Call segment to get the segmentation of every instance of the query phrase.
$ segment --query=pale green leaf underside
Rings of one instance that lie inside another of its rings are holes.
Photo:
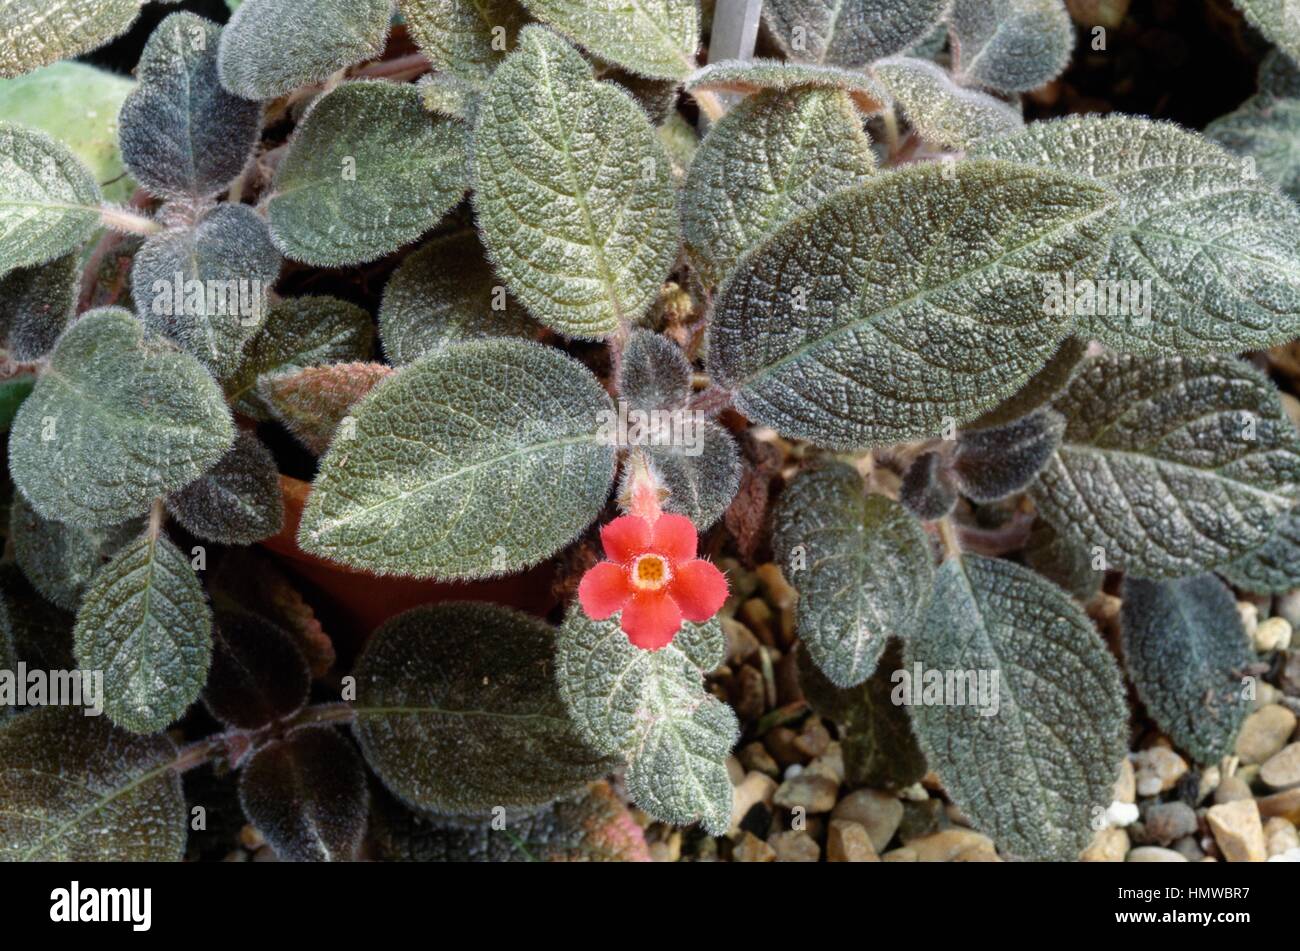
[[[426,112],[417,87],[381,81],[346,82],[317,101],[302,121],[277,172],[267,207],[272,237],[287,257],[320,267],[335,267],[374,260],[411,242],[430,230],[463,196],[469,181],[466,167],[467,129],[461,122]]]
[[[382,53],[389,30],[392,6],[391,0],[245,0],[232,16],[221,37],[218,65],[222,85],[237,96],[253,100],[280,97],[306,84],[322,81],[341,69]]]
[[[1267,540],[1282,513],[1290,509],[1300,489],[1300,442],[1271,382],[1258,371],[1232,358],[1169,358],[1123,356],[1091,359],[1053,404],[1068,420],[1061,446],[1031,491],[1041,514],[1064,536],[1089,552],[1099,545],[1109,567],[1143,577],[1170,578],[1218,568]]]
[[[1266,180],[1275,184],[1292,199],[1300,201],[1300,99],[1259,95],[1245,102],[1238,110],[1211,123],[1205,130],[1206,135],[1235,154],[1254,160],[1259,174]]]
[[[477,85],[484,84],[513,44],[518,31],[527,19],[517,0],[398,0],[410,34],[438,71],[444,71]]]
[[[1011,394],[1047,361],[1069,329],[1069,319],[1044,312],[1042,282],[1071,269],[1091,272],[1106,249],[1115,202],[1108,191],[1081,178],[1002,163],[975,161],[945,169],[932,162],[877,176],[864,185],[835,194],[810,213],[791,220],[745,256],[718,298],[710,332],[709,368],[719,382],[736,393],[736,406],[754,421],[829,448],[854,448],[899,442],[938,434],[946,416],[963,423]]]
[[[836,464],[800,475],[784,493],[773,525],[776,559],[799,592],[796,629],[814,662],[839,687],[852,687],[866,680],[873,672],[890,636],[906,639],[916,635],[934,580],[931,545],[920,523],[899,503],[880,495],[866,495],[861,476],[851,466]]]
[[[388,281],[379,312],[379,332],[385,353],[394,366],[402,366],[463,341],[487,337],[533,337],[539,329],[521,305],[505,292],[485,257],[482,246],[473,231],[433,238],[423,248],[407,257]]]
[[[186,841],[186,805],[179,774],[170,767],[177,751],[167,735],[136,736],[114,728],[105,717],[86,717],[80,708],[45,707],[12,719],[0,729],[0,816],[4,817],[5,834],[0,837],[0,861],[180,861]]]
[[[1210,573],[1162,583],[1127,577],[1123,590],[1122,628],[1124,661],[1141,701],[1162,731],[1199,763],[1211,763],[1231,753],[1235,737],[1248,708],[1242,689],[1243,672],[1252,659],[1234,597],[1224,584]]]
[[[1273,532],[1263,544],[1228,564],[1221,566],[1218,570],[1230,583],[1248,592],[1283,594],[1300,586],[1300,515],[1293,509],[1279,519]]]
[[[960,87],[953,82],[947,72],[932,62],[904,57],[895,57],[875,63],[872,72],[890,92],[913,128],[926,140],[945,148],[966,150],[982,139],[1010,134],[1025,126],[1018,108],[981,92]]]
[[[637,320],[652,304],[679,251],[677,215],[670,160],[647,118],[626,93],[612,84],[596,82],[581,55],[556,35],[540,27],[528,27],[520,34],[520,47],[496,72],[480,109],[475,137],[476,163],[475,209],[490,257],[508,287],[538,320],[567,335],[595,339],[611,333],[620,323]]]
[[[723,661],[726,643],[717,620],[698,625],[686,622],[669,646],[653,652],[631,645],[618,620],[592,621],[575,607],[557,635],[556,676],[562,698],[584,740],[602,753],[624,756],[628,763],[627,785],[635,803],[660,820],[680,824],[702,821],[709,834],[723,835],[730,821],[732,791],[724,760],[739,735],[733,711],[703,689],[702,677]]]
[[[165,537],[146,534],[121,550],[92,580],[78,612],[74,636],[74,653],[81,669],[103,671],[104,711],[117,726],[139,733],[152,733],[168,727],[199,697],[207,678],[212,652],[211,614],[202,588],[185,555]]]
[[[235,438],[232,420],[218,387],[193,357],[177,351],[165,341],[145,337],[143,327],[126,311],[107,309],[84,314],[60,341],[35,388],[19,410],[10,435],[10,469],[16,484],[41,516],[93,526],[113,525],[144,513],[154,499],[195,480],[222,457]]]
[[[860,117],[846,94],[842,91],[805,87],[787,92],[767,91],[745,99],[712,127],[692,162],[682,200],[683,231],[687,243],[712,282],[721,283],[745,251],[794,215],[811,210],[832,193],[866,181],[875,169],[875,158]]]
[[[521,0],[532,14],[601,58],[647,77],[667,79],[683,79],[694,67],[694,56],[699,43],[699,12],[696,0]]]
[[[68,148],[42,132],[9,123],[0,123],[0,271],[41,264],[71,252],[88,239],[99,223],[101,191],[89,172]]]
[[[59,60],[72,58],[95,49],[127,31],[136,19],[144,0],[8,0],[0,9],[0,77],[14,77]]]
[[[1076,274],[1076,279],[1095,277],[1111,284],[1150,281],[1150,317],[1137,308],[1118,308],[1120,313],[1078,317],[1079,331],[1123,352],[1179,352],[1193,354],[1263,349],[1300,335],[1300,254],[1295,237],[1300,231],[1300,211],[1239,159],[1205,138],[1164,122],[1120,116],[1101,118],[1071,118],[1033,124],[1021,134],[979,145],[978,154],[1076,172],[1108,185],[1120,196],[1110,254],[1098,274]]]
[[[786,55],[799,61],[857,67],[903,51],[926,36],[940,21],[950,4],[950,0],[766,0],[762,9],[771,36]]]
[[[996,715],[982,715],[984,697],[966,695],[966,704],[918,704],[910,707],[914,728],[929,765],[938,773],[948,794],[976,828],[990,835],[1007,854],[1024,859],[1070,861],[1092,840],[1095,812],[1111,804],[1115,779],[1127,747],[1128,712],[1118,667],[1089,619],[1063,591],[1027,569],[1011,563],[970,555],[950,560],[940,568],[923,635],[907,642],[905,668],[947,673],[969,671],[998,676]],[[913,702],[919,699],[919,685],[913,683]]]
[[[599,416],[613,411],[608,396],[588,370],[557,350],[522,341],[489,340],[465,343],[407,366],[389,378],[353,409],[356,439],[336,440],[324,457],[304,514],[299,537],[304,550],[376,573],[445,578],[476,578],[512,572],[541,561],[562,548],[590,523],[607,500],[614,467],[615,447],[599,443]]]
[[[1076,38],[1069,13],[1061,0],[956,0],[949,15],[950,35],[955,77],[964,84],[982,86],[1006,92],[1022,92],[1042,86],[1063,72],[1070,59]]]
[[[1234,0],[1235,5],[1245,14],[1246,19],[1268,39],[1275,44],[1295,62],[1300,63],[1300,5],[1293,0]]]
[[[481,815],[499,806],[511,809],[539,806],[606,772],[612,763],[584,742],[556,689],[554,677],[555,632],[540,620],[496,605],[456,603],[415,609],[394,618],[374,633],[357,664],[356,733],[365,757],[394,795],[417,807],[442,814]]]
[[[712,63],[692,73],[683,86],[688,91],[706,90],[747,94],[767,89],[787,91],[804,86],[845,91],[864,114],[869,115],[883,111],[891,98],[883,86],[864,71],[811,64],[795,63],[761,58],[747,61],[731,60]]]

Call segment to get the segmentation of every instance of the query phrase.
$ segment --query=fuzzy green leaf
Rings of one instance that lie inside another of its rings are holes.
[[[240,369],[224,382],[227,398],[238,411],[261,421],[272,419],[271,412],[257,393],[258,381],[265,376],[288,373],[314,366],[368,359],[373,348],[374,327],[370,314],[355,305],[329,296],[306,296],[281,300],[271,307],[262,330],[245,348]]]
[[[614,467],[614,446],[600,442],[600,416],[613,411],[607,395],[589,371],[559,351],[523,341],[491,340],[466,343],[401,369],[354,409],[355,439],[337,442],[323,458],[298,536],[303,550],[375,573],[461,579],[509,573],[541,561],[563,547],[591,522],[607,500]]]
[[[709,368],[718,382],[735,392],[736,407],[754,421],[830,448],[856,448],[935,436],[948,418],[959,425],[1012,394],[1043,366],[1069,331],[1068,316],[1049,313],[1043,304],[1042,282],[1071,269],[1094,269],[1108,245],[1114,202],[1108,191],[1081,178],[1002,163],[975,161],[942,168],[936,163],[909,166],[832,196],[812,212],[792,220],[746,255],[717,299],[710,332]]]
[[[333,364],[263,377],[257,390],[264,403],[270,407],[274,416],[310,452],[320,456],[326,451],[343,421],[348,417],[353,406],[393,371],[389,366],[373,363],[353,363],[349,364]]]
[[[745,60],[729,60],[712,63],[696,71],[685,81],[685,89],[692,92],[702,90],[746,94],[767,90],[787,91],[805,86],[824,89],[844,90],[864,114],[869,115],[883,111],[890,100],[889,94],[881,84],[865,72],[830,66],[823,66],[766,59]]]
[[[1253,367],[1227,357],[1169,358],[1120,356],[1091,358],[1054,405],[1068,420],[1061,446],[1032,489],[1037,508],[1059,533],[1087,551],[1100,547],[1109,567],[1145,577],[1170,578],[1215,568],[1264,543],[1300,491],[1300,442],[1271,382]]]
[[[602,338],[623,322],[636,321],[652,304],[678,253],[678,223],[671,162],[647,118],[626,93],[611,84],[597,82],[580,54],[551,31],[529,26],[520,35],[520,46],[495,73],[479,113],[475,138],[476,174],[475,209],[489,255],[506,284],[538,320],[569,336]]]
[[[212,653],[211,614],[202,587],[184,554],[165,537],[147,533],[125,547],[92,579],[78,612],[74,636],[74,651],[80,669],[103,672],[104,710],[117,726],[139,733],[158,732],[172,723],[197,699],[207,678]]]
[[[1242,691],[1242,677],[1252,658],[1234,598],[1225,585],[1210,573],[1157,583],[1130,577],[1124,581],[1121,623],[1125,663],[1142,703],[1163,732],[1199,763],[1211,763],[1230,753],[1238,730],[1248,710]]]
[[[284,519],[284,508],[277,464],[269,451],[252,433],[241,431],[237,435],[233,446],[210,471],[181,490],[168,496],[166,502],[168,510],[187,531],[201,539],[227,545],[247,545],[267,538],[281,531]]]
[[[95,528],[77,524],[66,524],[45,519],[34,512],[21,494],[16,494],[11,505],[9,531],[17,563],[36,590],[56,605],[68,611],[76,611],[87,586],[95,574],[125,544],[137,537],[142,527],[138,519],[119,526]]]
[[[790,91],[767,91],[747,98],[714,125],[693,159],[682,199],[683,232],[687,243],[711,283],[718,284],[732,271],[742,254],[792,217],[811,210],[831,194],[870,179],[876,162],[860,116],[845,92],[807,87]]]
[[[301,86],[324,80],[336,72],[355,63],[378,56],[383,50],[390,26],[392,0],[244,0],[222,32],[218,56],[218,69],[222,84],[235,95],[252,100],[269,99],[284,95]]]
[[[0,837],[0,861],[122,861],[141,862],[180,861],[186,841],[186,806],[179,774],[170,767],[177,752],[167,735],[137,736],[115,728],[102,717],[85,717],[81,709],[47,707],[13,718],[0,728],[0,815],[4,815],[4,836]]]
[[[957,487],[947,460],[939,452],[925,452],[916,458],[905,472],[899,487],[899,502],[920,519],[927,521],[937,521],[952,512],[958,501]]]
[[[1219,567],[1218,571],[1234,586],[1250,592],[1283,594],[1300,586],[1300,514],[1293,508],[1279,519],[1273,532],[1263,544],[1235,560]]]
[[[950,0],[829,0],[767,0],[763,6],[763,14],[772,38],[787,56],[800,61],[857,67],[905,50],[931,32],[946,12]]]
[[[468,184],[466,157],[468,131],[463,123],[426,112],[417,87],[381,81],[347,82],[316,101],[300,123],[274,179],[268,209],[272,237],[288,258],[321,267],[336,267],[375,260],[415,240],[435,226],[445,213],[463,197]]]
[[[41,264],[70,253],[87,240],[99,224],[101,195],[98,185],[85,167],[68,148],[42,132],[0,121],[0,167],[5,171],[0,177],[0,271]]]
[[[662,505],[666,511],[687,515],[702,531],[722,517],[736,495],[743,475],[743,467],[737,445],[727,429],[707,419],[689,442],[671,442],[666,445],[645,447],[649,462],[669,493]]]
[[[1235,154],[1255,160],[1258,173],[1293,199],[1300,200],[1300,98],[1281,99],[1260,95],[1249,100],[1236,111],[1213,122],[1205,128],[1205,135]]]
[[[871,71],[890,92],[913,128],[926,140],[944,148],[965,150],[984,138],[1004,135],[1021,130],[1025,126],[1018,108],[979,91],[962,88],[954,83],[947,72],[932,62],[904,57],[895,57],[875,63]]]
[[[430,113],[462,121],[472,125],[475,120],[484,87],[475,85],[450,73],[433,73],[421,77],[415,84],[421,95],[423,107]]]
[[[628,792],[641,808],[660,820],[682,825],[700,820],[710,835],[723,835],[730,824],[732,787],[723,761],[740,735],[735,716],[728,706],[703,690],[702,677],[723,662],[726,641],[717,620],[698,625],[686,621],[670,645],[652,652],[633,646],[616,618],[594,622],[574,607],[559,632],[555,672],[561,696],[585,742],[602,753],[626,757]]]
[[[529,12],[601,58],[647,77],[667,79],[683,79],[693,70],[695,53],[700,42],[699,8],[696,0],[539,0],[521,0]]]
[[[1130,287],[1151,281],[1142,301],[1150,307],[1120,306],[1115,313],[1076,315],[1080,332],[1123,352],[1180,352],[1193,354],[1263,349],[1300,335],[1300,254],[1294,236],[1300,229],[1300,209],[1249,169],[1246,163],[1207,139],[1167,123],[1120,116],[1065,119],[1035,123],[1018,135],[980,144],[978,154],[1076,172],[1112,187],[1120,197],[1110,255],[1098,272],[1075,273],[1076,279],[1095,278],[1114,287]]]
[[[184,487],[216,464],[233,442],[232,418],[216,385],[194,358],[173,349],[167,342],[145,336],[143,327],[125,310],[105,309],[87,313],[61,338],[35,388],[19,410],[10,434],[10,469],[15,482],[40,516],[91,526],[113,525],[142,514],[156,497]]]
[[[624,348],[618,371],[617,383],[619,395],[633,408],[645,411],[660,409],[675,409],[685,405],[691,394],[692,367],[679,346],[662,335],[643,329],[637,329],[631,333]]]
[[[416,608],[389,621],[374,633],[357,663],[356,733],[366,759],[393,793],[412,806],[442,814],[483,815],[497,806],[513,809],[540,805],[604,773],[611,763],[584,743],[556,691],[553,668],[556,636],[549,626],[535,618],[495,605],[465,603]]]
[[[303,707],[309,696],[311,677],[306,660],[289,633],[259,615],[239,608],[218,611],[213,630],[214,646],[211,669],[203,694],[204,704],[219,721],[233,729],[254,730],[291,716]]]
[[[1282,98],[1300,98],[1300,64],[1277,50],[1272,50],[1265,57],[1260,66],[1258,74],[1258,86],[1260,95]]]
[[[1070,59],[1076,40],[1075,30],[1063,0],[955,0],[949,18],[954,75],[960,83],[987,87],[1009,93],[1027,91],[1044,85],[1063,72]]]
[[[71,59],[105,44],[127,31],[136,19],[145,0],[11,0],[0,7],[0,77],[14,77],[62,59]]]
[[[1075,542],[1058,534],[1047,521],[1039,519],[1034,524],[1023,552],[1024,564],[1064,589],[1079,602],[1086,604],[1100,591],[1105,577],[1105,571],[1094,568],[1094,558],[1092,553]]]
[[[137,181],[156,195],[177,199],[212,197],[222,191],[241,173],[260,134],[261,108],[257,103],[234,96],[221,87],[217,72],[217,56],[222,27],[187,12],[168,16],[155,30],[142,53],[137,70],[139,85],[123,104],[118,121],[123,159]]]
[[[239,776],[239,799],[244,812],[282,861],[353,861],[365,835],[370,798],[365,767],[354,746],[331,727],[303,728],[258,750]]]
[[[42,265],[16,269],[0,277],[0,344],[12,360],[19,361],[36,360],[48,353],[74,316],[82,275],[80,255],[72,253]]]
[[[1294,61],[1300,63],[1300,7],[1292,0],[1234,0],[1235,4],[1243,13],[1249,23],[1290,57]]]
[[[429,59],[435,70],[447,72],[477,85],[485,83],[506,53],[513,48],[518,31],[528,18],[516,0],[399,0],[399,6],[412,37]]]
[[[505,289],[488,264],[479,240],[472,231],[435,238],[405,260],[388,281],[379,313],[379,331],[385,354],[395,366],[408,364],[423,356],[440,352],[460,341],[485,337],[532,337],[538,329],[528,318],[526,311]]]
[[[163,232],[148,239],[136,255],[132,271],[132,296],[146,329],[176,342],[218,378],[231,374],[242,362],[242,350],[266,320],[269,290],[278,277],[282,261],[262,218],[247,205],[221,203],[190,229]]]
[[[907,642],[904,670],[912,674],[916,665],[945,679],[970,673],[984,677],[984,688],[965,693],[965,703],[924,702],[924,682],[911,681],[912,721],[926,758],[956,805],[1011,856],[1038,860],[1073,861],[1092,839],[1094,814],[1110,805],[1116,777],[1127,747],[1128,712],[1119,668],[1091,622],[1063,591],[1027,569],[1011,563],[970,555],[949,560],[939,569],[924,634]],[[977,685],[967,675],[960,682],[965,689]],[[904,701],[904,682],[895,689]]]
[[[866,495],[861,476],[849,465],[835,464],[802,474],[786,490],[774,521],[774,550],[792,584],[798,589],[797,631],[813,660],[837,687],[853,687],[871,676],[890,636],[907,639],[917,633],[934,578],[931,545],[921,525],[902,505],[881,495]]]
[[[1060,444],[1066,421],[1060,414],[1051,410],[1042,410],[1003,426],[961,432],[951,466],[963,494],[976,502],[993,502],[1022,491],[1030,485],[1049,461]]]

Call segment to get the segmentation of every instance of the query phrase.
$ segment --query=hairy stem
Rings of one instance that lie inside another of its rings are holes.
[[[159,233],[164,230],[163,226],[153,219],[136,213],[124,207],[106,204],[101,206],[100,213],[101,223],[107,228],[124,233],[147,236]]]

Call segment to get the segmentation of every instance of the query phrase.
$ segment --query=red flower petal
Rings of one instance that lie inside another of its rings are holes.
[[[638,516],[623,515],[601,527],[601,541],[608,559],[615,562],[625,563],[650,549],[652,535],[650,523]]]
[[[625,568],[612,562],[605,561],[597,564],[585,573],[579,584],[578,597],[584,611],[592,620],[605,620],[621,609],[631,594]]]
[[[676,603],[663,591],[637,592],[626,604],[621,615],[621,626],[632,644],[642,649],[657,650],[669,644],[681,626],[682,615]]]
[[[696,559],[677,566],[676,573],[668,589],[686,619],[697,623],[706,621],[719,611],[728,595],[728,585],[724,573],[710,562]]]
[[[652,550],[666,557],[671,563],[688,562],[696,557],[698,536],[695,526],[688,517],[678,514],[663,514],[653,524]]]

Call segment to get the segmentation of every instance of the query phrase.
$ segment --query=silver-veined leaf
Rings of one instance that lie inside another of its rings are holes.
[[[693,70],[696,50],[699,45],[699,8],[695,0],[586,0],[521,0],[529,12],[601,58],[647,77],[681,80]]]
[[[439,72],[447,72],[476,85],[484,84],[506,53],[513,48],[515,37],[527,18],[517,0],[399,0],[399,6],[412,37]]]
[[[1091,553],[1100,550],[1108,567],[1143,577],[1171,578],[1217,568],[1265,542],[1300,491],[1300,442],[1271,382],[1253,367],[1227,357],[1175,358],[1114,356],[1090,359],[1053,406],[1068,419],[1061,446],[1031,491],[1039,511],[1060,534]]]
[[[73,251],[90,237],[99,224],[101,195],[98,185],[85,167],[68,148],[42,132],[13,124],[0,122],[0,271],[42,264]]]
[[[698,625],[686,621],[670,645],[652,652],[632,645],[616,619],[594,622],[574,607],[557,636],[556,675],[560,693],[583,739],[602,754],[623,756],[628,762],[627,785],[634,802],[654,817],[677,825],[700,821],[711,835],[723,835],[730,823],[732,790],[724,760],[740,734],[733,711],[703,689],[702,677],[723,662],[726,641],[717,620]]]
[[[288,258],[321,267],[336,267],[376,260],[428,232],[464,194],[468,184],[466,157],[468,131],[463,123],[426,112],[417,87],[382,81],[347,82],[316,101],[298,126],[276,174],[267,203],[272,238]]]
[[[939,570],[923,632],[906,644],[904,671],[910,679],[898,682],[894,693],[910,707],[913,725],[927,761],[961,811],[1013,858],[1073,861],[1093,837],[1092,820],[1111,803],[1114,784],[1127,747],[1129,714],[1119,668],[1090,620],[1063,591],[1024,567],[969,554],[948,560]]]
[[[145,0],[9,0],[0,9],[0,77],[14,77],[62,59],[71,59],[105,44],[128,30],[135,21]]]
[[[584,58],[557,35],[541,27],[528,27],[520,35],[520,46],[495,73],[481,107],[475,134],[475,210],[491,260],[509,288],[538,320],[567,335],[597,339],[638,318],[651,306],[678,253],[678,223],[671,162],[647,117],[627,94],[612,84],[597,82]]]
[[[954,0],[949,19],[953,69],[956,78],[960,83],[986,87],[1009,93],[1027,91],[1044,85],[1063,72],[1069,61],[1076,41],[1074,25],[1062,0]]]
[[[87,313],[61,338],[35,388],[20,409],[10,432],[10,469],[15,482],[37,513],[47,518],[94,526],[114,525],[144,513],[155,498],[181,488],[203,474],[223,456],[234,440],[233,422],[217,385],[192,356],[176,351],[170,343],[146,336],[140,323],[125,310],[105,309]]]
[[[233,446],[211,470],[181,490],[168,496],[166,502],[169,513],[190,533],[202,539],[226,545],[248,545],[279,533],[284,520],[284,508],[277,464],[269,451],[251,432],[241,431],[237,435]]]
[[[1205,135],[1234,153],[1253,160],[1260,175],[1277,186],[1292,199],[1300,201],[1300,99],[1259,95],[1249,100],[1234,112],[1216,120],[1206,127]]]
[[[306,551],[375,573],[459,579],[505,574],[539,562],[562,548],[590,523],[607,500],[614,467],[615,447],[600,439],[601,414],[613,412],[609,397],[587,369],[558,351],[525,341],[491,340],[466,343],[413,363],[386,380],[353,410],[355,438],[336,442],[324,457],[302,519],[298,541]]]
[[[937,435],[946,418],[960,425],[1012,394],[1045,364],[1070,329],[1069,319],[1044,308],[1043,282],[1071,269],[1090,270],[1098,264],[1108,244],[1114,200],[1108,191],[1076,176],[977,160],[945,169],[932,162],[883,175],[828,198],[812,212],[789,221],[744,257],[717,299],[710,332],[709,369],[719,383],[735,393],[736,406],[752,420],[827,447],[852,449]]]
[[[872,72],[890,92],[913,128],[926,140],[944,148],[965,150],[983,138],[1005,135],[1022,129],[1024,125],[1019,108],[981,92],[963,88],[954,83],[947,72],[932,62],[906,57],[894,57],[873,64]]]
[[[20,494],[16,494],[11,504],[9,534],[16,560],[23,573],[41,595],[65,611],[76,611],[87,586],[95,575],[123,545],[137,538],[143,525],[137,520],[116,526],[93,527],[75,523],[67,524],[46,519],[37,514]]]
[[[797,629],[800,639],[819,668],[839,687],[853,687],[871,676],[890,637],[906,639],[918,634],[934,578],[932,547],[921,524],[901,504],[881,495],[866,495],[861,475],[847,464],[834,464],[799,475],[783,494],[774,523],[774,548],[778,562],[798,592]]]
[[[116,725],[137,733],[158,732],[177,720],[198,697],[207,679],[212,654],[211,613],[201,586],[186,556],[167,538],[151,530],[123,548],[91,581],[78,612],[74,636],[74,652],[81,670],[103,672],[104,711]]]
[[[602,752],[590,748],[565,709],[554,680],[555,633],[547,624],[533,617],[495,605],[454,603],[413,609],[387,622],[373,634],[357,664],[356,733],[366,760],[395,795],[415,807],[442,814],[483,815],[500,806],[510,810],[539,806],[606,772],[611,764]]]
[[[763,14],[772,38],[787,56],[798,61],[857,67],[903,51],[929,34],[948,10],[950,0],[777,0],[765,0]]]

